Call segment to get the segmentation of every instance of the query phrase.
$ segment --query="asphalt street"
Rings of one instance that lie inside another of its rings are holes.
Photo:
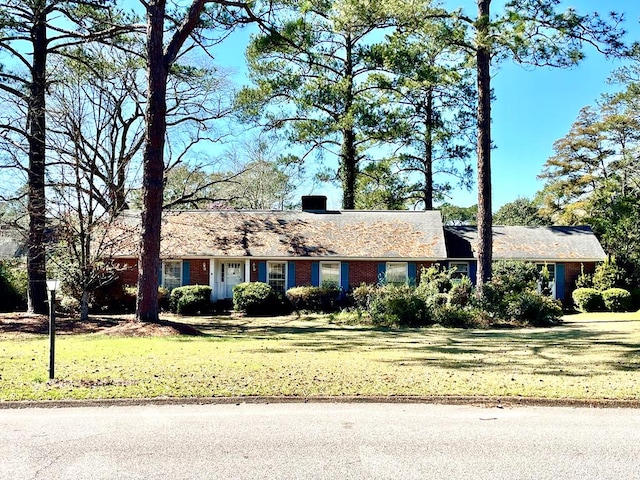
[[[543,407],[498,408],[417,404],[387,404],[276,403],[272,404],[169,405],[11,409],[0,410],[0,479],[409,479],[598,479],[640,479],[640,410]]]

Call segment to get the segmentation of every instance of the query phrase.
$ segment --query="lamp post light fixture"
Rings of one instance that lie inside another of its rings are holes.
[[[60,289],[61,280],[53,279],[46,281],[47,289],[49,292],[49,344],[50,348],[49,367],[49,380],[54,379],[55,351],[55,328],[56,330],[55,320],[56,290]]]

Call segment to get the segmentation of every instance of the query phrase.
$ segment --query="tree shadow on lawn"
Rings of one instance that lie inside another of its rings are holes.
[[[541,375],[573,376],[577,377],[608,374],[605,370],[600,373],[589,370],[582,373],[574,371],[569,372],[558,366],[558,352],[560,351],[572,357],[578,357],[590,353],[594,347],[603,348],[610,347],[621,360],[603,362],[610,370],[628,371],[638,368],[640,359],[640,344],[614,340],[619,335],[608,332],[595,332],[591,330],[571,328],[571,329],[520,330],[516,332],[492,331],[466,331],[455,332],[439,343],[415,345],[406,349],[414,355],[388,362],[427,366],[432,364],[442,368],[461,370],[497,369],[508,370],[521,366],[534,369]],[[506,356],[511,360],[507,363],[500,361],[500,356]],[[447,358],[453,355],[460,358]],[[470,360],[465,356],[474,356]],[[543,363],[531,363],[532,360]]]

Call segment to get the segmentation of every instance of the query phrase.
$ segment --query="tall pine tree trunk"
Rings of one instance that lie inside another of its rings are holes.
[[[166,122],[166,87],[168,72],[168,66],[164,57],[163,32],[165,13],[165,1],[151,1],[148,7],[147,47],[148,57],[148,97],[146,111],[146,139],[143,160],[143,190],[142,227],[138,265],[138,292],[136,310],[136,319],[140,321],[155,322],[159,321],[158,301],[160,238],[162,213],[164,166],[163,153],[165,144]]]
[[[423,190],[424,206],[424,210],[433,210],[433,123],[434,119],[433,110],[433,90],[431,87],[427,93],[427,98],[425,108],[425,142],[424,173],[424,192]]]
[[[343,209],[347,210],[351,210],[355,209],[355,195],[357,171],[355,140],[355,131],[351,128],[344,131],[340,157],[343,194]]]
[[[478,200],[478,208],[477,221],[478,235],[477,256],[478,260],[477,273],[477,289],[478,295],[482,295],[483,284],[491,278],[492,258],[492,228],[491,175],[490,157],[491,151],[491,98],[490,69],[491,55],[489,34],[490,18],[490,6],[491,0],[478,0],[477,43],[477,78],[478,100],[477,123],[478,127],[477,150]]]
[[[350,35],[347,35],[345,39],[346,48],[345,59],[345,79],[347,87],[345,94],[345,108],[342,121],[348,124],[342,131],[343,136],[340,157],[340,164],[343,193],[343,209],[350,210],[355,209],[355,198],[357,171],[356,135],[353,126],[352,112],[353,104],[353,48]]]
[[[34,24],[32,28],[33,48],[32,82],[30,88],[28,103],[28,123],[27,128],[29,148],[28,191],[28,205],[29,225],[27,263],[28,285],[28,308],[30,312],[46,314],[48,310],[47,305],[45,245],[46,210],[45,197],[46,140],[46,124],[45,107],[47,43],[46,6],[44,1],[40,1],[34,8]]]

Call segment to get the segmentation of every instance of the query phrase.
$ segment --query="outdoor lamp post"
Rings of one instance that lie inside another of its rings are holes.
[[[56,279],[46,281],[48,292],[49,290],[49,342],[50,346],[49,369],[49,379],[54,379],[55,349],[55,318],[56,290],[60,288],[60,281]]]

